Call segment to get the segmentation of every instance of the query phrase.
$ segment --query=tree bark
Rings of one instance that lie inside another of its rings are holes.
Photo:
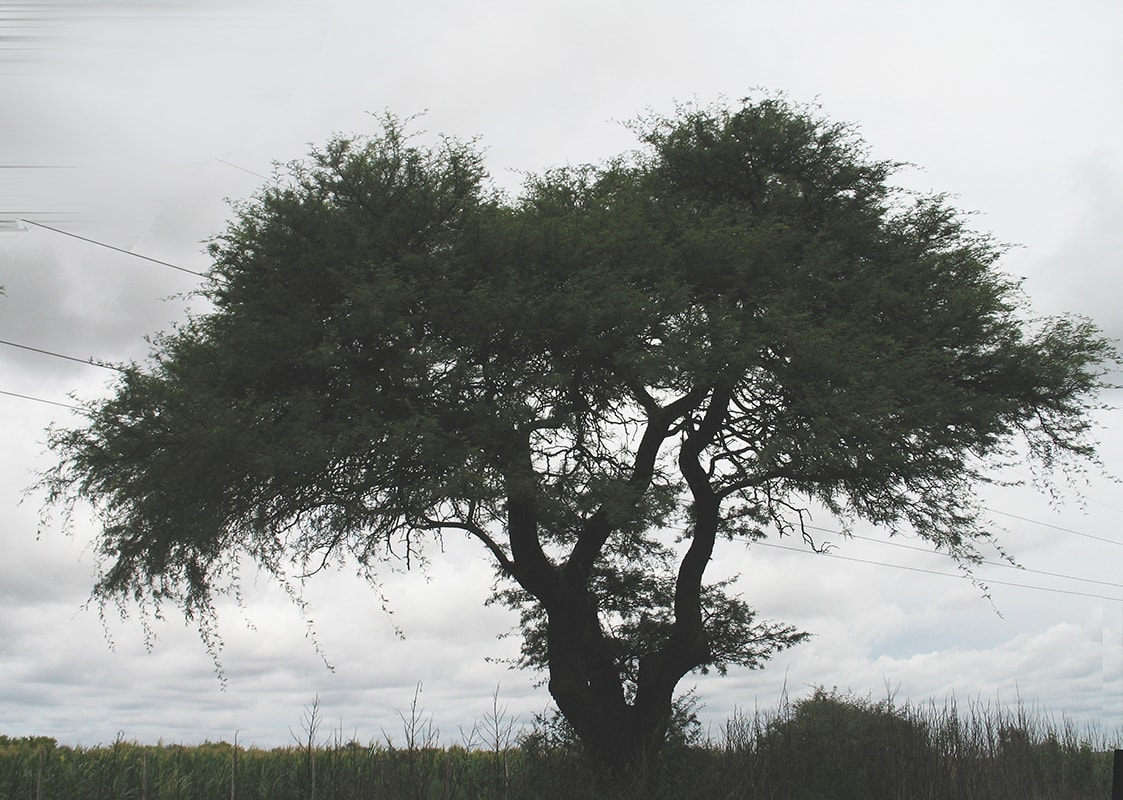
[[[662,753],[672,715],[674,690],[681,678],[708,660],[710,652],[703,625],[701,606],[702,577],[711,556],[719,522],[719,500],[699,459],[702,452],[711,443],[726,413],[728,396],[711,391],[706,413],[686,438],[679,453],[680,466],[695,501],[691,543],[679,568],[676,584],[674,628],[662,647],[641,657],[635,695],[628,699],[620,669],[600,621],[596,601],[587,589],[590,570],[616,525],[601,511],[589,518],[565,565],[558,567],[543,553],[539,536],[528,442],[520,442],[508,474],[508,525],[516,580],[542,604],[547,616],[547,654],[550,692],[563,716],[572,726],[598,774],[607,779],[632,783],[652,775]],[[648,423],[627,488],[638,500],[650,485],[660,447],[675,420],[698,408],[706,392],[695,390],[665,408],[650,408]]]
[[[586,603],[550,614],[548,619],[549,689],[560,711],[573,728],[595,770],[603,778],[615,781],[642,779],[657,761],[665,739],[671,713],[674,682],[666,683],[662,693],[646,692],[629,703],[625,695],[623,682],[594,608]]]

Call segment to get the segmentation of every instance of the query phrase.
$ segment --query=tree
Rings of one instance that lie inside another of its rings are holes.
[[[989,535],[972,492],[992,464],[1022,447],[1043,472],[1096,460],[1089,413],[1115,351],[1091,323],[1075,317],[1032,319],[1015,283],[996,269],[1002,247],[970,230],[942,197],[912,197],[887,183],[899,165],[871,159],[855,131],[774,97],[725,108],[693,108],[636,123],[642,151],[599,166],[559,169],[529,179],[516,201],[491,189],[477,148],[448,138],[424,147],[392,116],[374,138],[334,140],[243,205],[210,247],[209,312],[156,339],[148,363],[127,365],[112,398],[88,404],[84,426],[51,434],[59,465],[43,477],[50,504],[90,500],[100,515],[102,572],[93,593],[102,603],[180,606],[213,647],[215,597],[237,590],[238,563],[250,558],[285,582],[351,558],[372,578],[387,556],[413,561],[427,540],[458,530],[484,544],[505,580],[498,597],[522,608],[525,665],[544,668],[555,703],[600,766],[626,772],[656,754],[667,730],[676,684],[691,671],[755,666],[806,636],[789,625],[761,621],[727,583],[706,584],[705,570],[719,541],[800,532],[810,509],[920,535],[969,569]]]

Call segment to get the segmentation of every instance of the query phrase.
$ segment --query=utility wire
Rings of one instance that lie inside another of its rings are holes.
[[[910,566],[891,564],[883,562],[816,551],[815,554],[847,561],[929,574],[963,580],[969,578],[967,576]],[[1107,600],[1118,602],[1123,602],[1123,598],[1011,582],[1004,581],[975,579],[980,583],[988,585],[1001,585],[1055,593]],[[750,545],[755,545],[807,554],[813,552],[803,548],[758,541],[752,541]]]
[[[854,562],[961,579],[966,576],[922,568],[835,554],[829,550],[804,548],[767,542],[756,539],[743,539],[748,544],[803,553],[811,553],[828,556]],[[998,562],[982,561],[982,565],[1019,569],[1025,572],[1038,574],[1123,589],[1123,584],[1017,567],[1017,566]],[[1123,598],[996,580],[986,580],[986,584],[1002,585],[1111,600],[1123,603]],[[881,544],[886,544],[939,556],[939,552],[885,540],[848,534],[843,531],[828,529],[811,525],[803,525],[804,528],[825,533],[831,533]],[[685,534],[687,529],[671,528]]]
[[[1023,567],[1009,563],[984,560],[978,563],[983,565],[1016,570],[1023,572],[1106,586],[1123,589],[1123,584],[1118,583],[1051,572]],[[809,525],[804,525],[809,529],[825,533],[837,534],[849,538],[866,541],[881,545],[891,546],[932,555],[941,555],[938,551],[885,539],[870,537]],[[1026,520],[1031,522],[1035,520]]]
[[[986,511],[1022,521],[1036,524],[1075,535],[1119,546],[1123,546],[1123,542],[1118,541],[1081,532],[1049,523],[1039,521],[990,508],[985,508]]]
[[[270,177],[254,171],[220,158],[216,157],[214,160],[222,164],[266,180],[273,180]]]
[[[0,394],[13,397],[37,402],[61,407],[76,411],[84,411],[85,409],[75,405],[63,403],[23,394],[2,390],[0,390]]]
[[[1123,584],[1114,582],[1081,577],[1018,566],[1015,564],[985,560],[978,563],[994,567],[1017,570],[1023,572],[1106,586],[1123,589]],[[886,540],[881,540],[870,537],[854,535],[853,538],[935,555],[942,555],[936,551]]]
[[[118,247],[70,232],[27,219],[21,219],[20,221],[60,234],[68,236],[118,252],[158,264],[175,270],[212,280],[216,279],[204,273],[189,269],[164,261],[140,254]]]
[[[46,350],[5,340],[0,340],[0,345],[4,345],[50,356],[104,369],[125,372],[123,368],[104,363],[97,362],[92,359],[83,359]]]

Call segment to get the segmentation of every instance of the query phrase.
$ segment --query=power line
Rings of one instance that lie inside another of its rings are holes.
[[[859,563],[910,571],[963,580],[968,578],[968,576],[903,565],[894,564],[818,551],[813,554]],[[1001,585],[1055,593],[1086,597],[1119,602],[1123,602],[1123,598],[1032,585],[996,580],[983,580],[978,581],[987,585]],[[757,545],[811,555],[812,551],[802,548],[752,540],[751,545]]]
[[[44,229],[118,252],[158,264],[176,270],[211,280],[216,280],[212,276],[164,261],[137,253],[67,231],[22,218],[21,221]]]
[[[1022,572],[1036,574],[1123,589],[1123,584],[1112,582],[1063,574],[1023,567],[1010,563],[982,560],[979,564],[995,567],[1018,570]],[[809,525],[805,525],[806,528],[826,533],[832,533],[881,545],[891,546],[932,555],[941,555],[938,551],[906,544],[885,539],[863,536]]]
[[[0,344],[58,358],[72,361],[90,366],[122,372],[126,371],[122,368],[108,364],[95,361],[92,359],[83,359],[17,343],[4,340],[0,340]]]
[[[1113,582],[1075,576],[1024,567],[1009,563],[984,560],[979,564],[1000,568],[1013,569],[1023,572],[1106,586],[1123,589],[1123,584]],[[854,535],[853,538],[872,542],[937,555],[941,555],[937,552],[897,542],[876,539],[868,537]]]
[[[1028,522],[1086,538],[1092,539],[1118,546],[1123,546],[1123,542],[1118,541],[1081,532],[1049,523],[1039,521],[990,508],[985,508],[986,511],[1026,522]]]
[[[270,177],[254,171],[220,158],[213,159],[219,163],[220,163],[266,180],[272,180]]]
[[[85,409],[74,405],[18,393],[2,390],[0,390],[0,394],[13,397],[61,407],[76,411],[84,411]]]
[[[783,545],[752,539],[744,539],[749,545],[758,544],[762,546],[802,553],[811,553],[828,556],[854,562],[961,579],[967,576],[941,572],[934,570],[836,554],[824,549],[810,549]],[[984,560],[978,563],[984,565],[1015,569],[1030,573],[1123,589],[1123,584],[1020,567],[1012,564]],[[941,555],[935,551],[885,540],[851,534],[838,530],[829,529],[811,525],[802,525],[806,529],[835,534],[861,540],[898,547],[934,555]],[[1123,598],[996,580],[987,580],[987,584],[1001,585],[1123,602]],[[685,534],[686,529],[672,528]]]

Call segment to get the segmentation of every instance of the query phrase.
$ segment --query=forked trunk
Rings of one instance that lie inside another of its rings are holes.
[[[640,786],[657,770],[671,717],[673,689],[678,679],[667,681],[664,676],[642,668],[639,690],[631,702],[626,698],[622,679],[594,612],[586,608],[552,612],[549,619],[550,691],[559,709],[578,737],[599,780],[615,785]]]
[[[606,708],[589,705],[576,712],[569,701],[570,713],[562,712],[574,729],[598,781],[606,786],[640,788],[657,774],[665,743],[671,708],[669,701],[664,713],[642,714],[632,704],[621,708]],[[560,708],[562,702],[555,696]]]

